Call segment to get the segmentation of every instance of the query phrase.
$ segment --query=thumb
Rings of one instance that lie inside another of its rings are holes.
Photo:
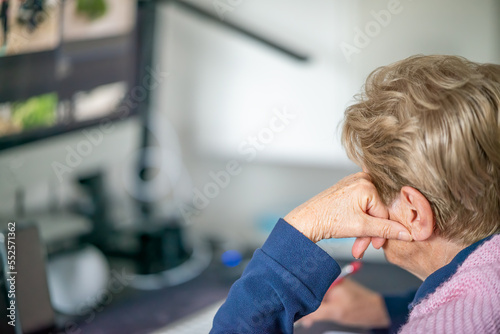
[[[331,315],[331,311],[327,304],[323,302],[318,309],[314,312],[302,318],[299,322],[302,325],[307,328],[312,326],[315,322],[325,320],[329,320],[329,319]]]
[[[373,217],[369,215],[365,215],[363,230],[365,236],[378,237],[386,239],[394,239],[408,242],[413,240],[409,232],[403,225],[398,222],[387,219]]]
[[[366,213],[370,216],[365,223],[369,226],[369,236],[387,239],[396,239],[404,241],[411,241],[413,240],[407,229],[401,224],[397,222],[389,220],[389,212],[387,208],[383,203],[378,193],[373,191],[367,199],[366,206]],[[379,249],[383,244],[383,242],[377,238],[376,243]]]

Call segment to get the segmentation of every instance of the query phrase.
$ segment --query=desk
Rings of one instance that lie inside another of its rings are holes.
[[[199,277],[189,282],[179,286],[155,291],[142,292],[131,290],[127,292],[125,297],[119,298],[108,307],[100,312],[95,312],[95,317],[88,324],[86,320],[80,321],[78,325],[82,334],[91,333],[121,334],[123,333],[146,334],[165,326],[216,302],[226,297],[232,282],[221,274],[221,268],[216,265],[212,265]],[[362,284],[381,293],[394,293],[403,292],[419,286],[421,281],[405,271],[391,264],[365,263],[361,270],[351,278]],[[319,323],[307,330],[297,329],[296,334],[319,334],[329,330],[335,330],[346,329],[327,323]]]

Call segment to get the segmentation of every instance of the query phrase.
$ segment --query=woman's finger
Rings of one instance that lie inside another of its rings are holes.
[[[359,259],[363,257],[364,253],[370,244],[370,243],[372,239],[371,237],[357,237],[352,247],[352,254],[354,258]]]
[[[372,239],[372,245],[375,249],[379,249],[384,245],[387,240],[383,238],[379,238],[375,237],[373,238]]]
[[[363,236],[378,237],[386,239],[392,239],[404,241],[412,241],[413,239],[409,232],[403,225],[398,222],[387,219],[373,217],[369,215],[365,215],[364,220],[360,221],[361,227],[358,235]]]

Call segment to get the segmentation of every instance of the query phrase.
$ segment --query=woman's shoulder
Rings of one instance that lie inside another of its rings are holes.
[[[449,289],[453,289],[453,291],[459,291],[466,296],[482,296],[485,298],[491,297],[500,298],[500,235],[497,234],[485,242],[472,253],[467,258],[447,283]]]
[[[475,250],[462,264],[454,275],[414,308],[411,313],[409,321],[406,328],[417,328],[427,327],[431,324],[439,324],[449,326],[453,323],[454,333],[466,333],[468,329],[481,329],[485,333],[497,333],[500,327],[500,288],[500,235],[495,235]]]
[[[457,274],[462,270],[460,269],[466,270],[469,268],[480,266],[488,264],[498,264],[500,257],[500,234],[494,234],[490,239],[486,241],[480,246],[471,254],[467,258],[457,272]]]
[[[492,289],[500,292],[500,235],[495,235],[486,241],[468,256],[450,279],[444,283],[432,294],[427,298],[431,304],[441,304],[453,299],[473,296],[480,297],[487,297],[491,295]],[[500,295],[496,293],[496,298]]]

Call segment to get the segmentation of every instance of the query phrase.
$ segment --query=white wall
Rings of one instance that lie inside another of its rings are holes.
[[[310,55],[311,62],[300,63],[218,25],[178,8],[160,10],[158,31],[167,33],[161,35],[158,62],[167,61],[174,78],[158,102],[172,113],[180,109],[191,123],[197,148],[210,155],[239,156],[238,147],[249,135],[257,133],[268,124],[273,108],[286,107],[297,115],[297,119],[262,152],[257,156],[258,160],[334,166],[345,165],[347,161],[339,142],[336,127],[342,119],[343,111],[361,87],[368,73],[377,67],[419,53],[435,53],[458,54],[477,61],[498,61],[500,54],[499,2],[493,0],[487,1],[450,0],[442,1],[365,1],[301,0],[205,1],[192,1],[213,11],[213,3],[237,3],[234,9],[225,13],[224,19],[241,25],[290,47]],[[342,43],[363,46],[347,58],[341,48]],[[384,17],[382,24],[378,24],[372,13],[389,12],[388,7],[393,12],[389,18]],[[368,40],[357,37],[357,28],[365,32],[368,26]]]
[[[242,162],[243,172],[232,179],[230,185],[221,191],[195,219],[204,232],[230,237],[241,242],[263,241],[255,229],[264,214],[283,216],[296,205],[357,169],[347,159],[340,145],[338,126],[345,108],[359,90],[368,74],[377,67],[414,54],[458,54],[476,61],[500,63],[500,45],[499,2],[492,0],[477,1],[459,0],[426,1],[274,0],[230,1],[195,0],[188,1],[216,13],[213,3],[233,4],[232,10],[226,12],[223,19],[243,26],[298,51],[308,54],[312,60],[305,63],[298,62],[258,43],[176,6],[162,6],[158,12],[156,64],[170,73],[169,82],[158,90],[155,100],[155,110],[168,118],[177,130],[183,146],[183,159],[194,187],[200,190],[210,181],[209,172],[221,170],[231,158]],[[274,109],[285,107],[298,116],[281,132],[251,159],[238,148],[269,125]],[[392,10],[391,17],[377,25],[373,12]],[[359,52],[347,57],[340,45],[357,46]],[[358,29],[365,31],[371,27],[369,42],[360,40]]]

